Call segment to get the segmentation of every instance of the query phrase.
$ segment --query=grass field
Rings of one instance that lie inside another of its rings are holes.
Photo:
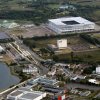
[[[96,20],[100,21],[100,10],[97,10],[93,12],[93,18]]]
[[[76,56],[83,60],[83,61],[87,62],[87,61],[91,62],[95,62],[100,61],[100,50],[96,50],[92,51],[82,52],[74,53],[75,55],[73,56]]]
[[[98,34],[94,34],[91,36],[98,38],[100,38],[100,33],[96,33]]]
[[[84,44],[85,41],[81,39],[77,36],[73,36],[67,37],[65,35],[65,38],[55,38],[51,39],[53,38],[49,39],[47,39],[43,40],[45,39],[34,41],[35,40],[28,40],[32,42],[33,41],[34,44],[35,42],[36,46],[36,47],[41,48],[42,47],[46,47],[48,43],[49,44],[52,44],[57,45],[57,40],[60,39],[67,39],[68,43],[68,47],[69,46],[77,44]]]
[[[59,8],[60,6],[60,4],[52,4],[54,5],[50,4],[49,7],[54,8]]]

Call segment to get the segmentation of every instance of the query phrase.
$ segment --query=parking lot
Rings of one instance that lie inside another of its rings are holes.
[[[43,36],[48,35],[52,35],[56,34],[56,33],[46,27],[47,26],[42,25],[41,26],[37,26],[27,27],[20,27],[12,29],[7,30],[8,33],[10,34],[14,34],[18,36],[18,35],[22,35],[24,38],[28,38],[36,36]]]

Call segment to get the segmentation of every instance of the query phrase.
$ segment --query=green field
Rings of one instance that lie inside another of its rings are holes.
[[[74,53],[74,57],[77,57],[82,60],[86,62],[100,62],[100,50],[96,50],[92,51],[82,52]]]
[[[30,44],[35,44],[37,48],[46,47],[47,47],[48,44],[52,44],[57,45],[57,40],[62,39],[67,39],[68,45],[68,46],[78,44],[83,44],[86,42],[78,37],[80,36],[62,36],[64,37],[60,36],[62,37],[49,38],[48,40],[48,38],[42,39],[33,40],[35,39],[25,39],[25,41],[26,41]]]
[[[98,33],[96,34],[91,35],[96,38],[100,38],[100,33]]]

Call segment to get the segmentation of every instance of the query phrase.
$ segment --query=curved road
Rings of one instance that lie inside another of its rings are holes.
[[[96,90],[94,91],[99,90],[100,90],[100,86],[87,85],[85,84],[74,83],[70,82],[72,83],[67,83],[66,87],[69,89],[74,88],[79,88],[83,89]]]

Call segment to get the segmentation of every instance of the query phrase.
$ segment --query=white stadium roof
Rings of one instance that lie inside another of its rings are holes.
[[[68,25],[63,22],[66,21],[64,22],[70,21],[74,21],[79,24],[94,24],[94,23],[85,19],[81,17],[65,17],[61,18],[55,19],[50,19],[49,21],[57,25]]]

